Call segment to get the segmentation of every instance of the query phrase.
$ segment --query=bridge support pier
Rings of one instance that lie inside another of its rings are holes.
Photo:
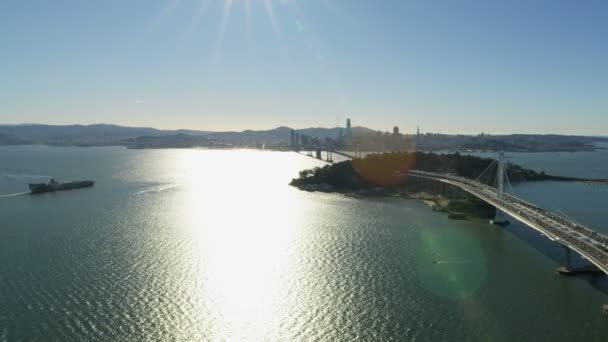
[[[506,219],[506,218],[504,214],[501,209],[496,208],[496,214],[494,219],[489,222],[492,224],[501,226],[505,226],[511,223]]]
[[[589,264],[582,266],[572,266],[571,261],[571,249],[563,244],[562,246],[565,252],[565,266],[560,267],[556,270],[559,274],[567,276],[572,276],[580,274],[584,274],[599,275],[603,276],[605,273],[593,264]]]
[[[570,268],[571,266],[571,260],[570,256],[571,252],[570,248],[569,248],[566,246],[562,245],[562,246],[565,250],[565,258],[566,268]]]
[[[321,149],[317,149],[316,152],[316,158],[322,160],[322,156]]]

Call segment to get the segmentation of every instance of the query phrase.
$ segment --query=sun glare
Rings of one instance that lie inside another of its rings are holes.
[[[293,272],[290,261],[291,247],[296,238],[298,223],[301,218],[301,209],[295,201],[285,201],[281,207],[269,207],[260,194],[293,190],[282,186],[273,186],[266,171],[255,166],[278,159],[265,158],[264,152],[254,153],[248,151],[229,153],[191,150],[183,151],[180,168],[185,170],[184,191],[182,201],[184,208],[183,227],[191,237],[194,257],[202,267],[201,281],[205,286],[193,291],[204,302],[217,302],[217,313],[223,318],[216,329],[219,336],[229,336],[236,341],[242,339],[261,340],[273,329],[272,325],[280,311],[282,299],[286,295],[280,277]],[[222,164],[222,168],[208,167],[209,163]],[[265,167],[285,167],[279,164]],[[243,187],[254,191],[242,192]],[[240,208],[236,216],[234,208]]]
[[[189,31],[192,31],[199,23],[207,11],[210,5],[214,2],[218,3],[222,1],[222,10],[220,27],[219,28],[220,36],[222,36],[225,30],[232,11],[233,6],[235,2],[241,3],[245,11],[245,17],[246,27],[250,30],[252,18],[252,6],[261,5],[264,7],[267,16],[267,20],[269,21],[276,36],[280,38],[282,34],[275,12],[275,3],[279,3],[284,6],[291,5],[295,5],[295,1],[281,0],[258,0],[254,1],[250,0],[200,0],[192,17]],[[158,17],[163,17],[174,11],[178,6],[186,5],[183,0],[170,0]]]

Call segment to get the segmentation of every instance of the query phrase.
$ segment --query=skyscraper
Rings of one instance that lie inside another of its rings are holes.
[[[348,118],[346,124],[346,137],[347,143],[350,143],[352,140],[352,131],[351,122],[350,118]]]

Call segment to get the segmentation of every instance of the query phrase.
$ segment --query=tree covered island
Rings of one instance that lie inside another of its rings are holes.
[[[373,196],[389,196],[424,200],[437,210],[483,217],[491,217],[495,214],[493,207],[454,186],[423,178],[408,176],[408,171],[415,170],[455,175],[477,180],[483,183],[496,186],[496,163],[493,159],[455,153],[451,154],[442,154],[419,152],[394,152],[381,154],[372,154],[365,157],[301,171],[298,178],[293,179],[289,184],[302,190],[343,193],[354,197]],[[507,164],[506,169],[509,182],[552,180],[565,181],[592,181],[590,180],[550,175],[532,170],[513,164]]]

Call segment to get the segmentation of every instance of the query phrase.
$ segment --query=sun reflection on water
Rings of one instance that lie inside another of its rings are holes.
[[[294,271],[290,263],[290,254],[298,233],[298,222],[302,219],[300,203],[289,197],[278,206],[274,200],[270,206],[265,199],[269,196],[284,196],[287,191],[294,191],[280,182],[268,180],[277,173],[270,173],[264,170],[282,168],[277,158],[267,158],[265,153],[234,152],[239,155],[191,150],[183,153],[180,167],[185,170],[184,195],[181,202],[184,207],[183,225],[191,239],[194,260],[185,262],[195,263],[203,286],[192,290],[193,295],[203,299],[200,303],[214,303],[218,321],[214,330],[217,335],[234,340],[261,340],[274,329],[285,291],[285,276]],[[221,168],[209,167],[209,163],[222,164]]]

